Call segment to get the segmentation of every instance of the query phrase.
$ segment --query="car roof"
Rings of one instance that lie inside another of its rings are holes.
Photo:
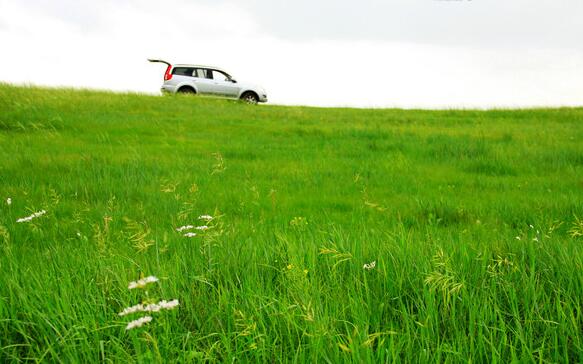
[[[220,71],[228,74],[228,72],[218,67],[211,66],[205,65],[184,64],[175,64],[174,63],[173,68],[178,67],[184,67],[201,68],[210,69]]]

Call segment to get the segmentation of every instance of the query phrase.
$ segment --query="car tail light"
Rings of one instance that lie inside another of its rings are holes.
[[[164,81],[168,81],[169,80],[172,78],[171,70],[172,66],[170,65],[168,65],[164,75]]]

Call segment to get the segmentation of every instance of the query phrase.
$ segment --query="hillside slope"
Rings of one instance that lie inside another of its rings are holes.
[[[197,360],[376,362],[387,361],[583,361],[583,301],[583,112],[582,108],[478,111],[368,110],[245,105],[237,102],[182,96],[162,97],[63,89],[48,89],[0,85],[0,358],[7,362],[19,359],[58,361],[180,361]],[[139,315],[118,317],[125,306],[164,298],[180,300],[178,309],[151,314],[155,319],[144,327],[125,331],[126,323]],[[128,282],[152,274],[161,279],[147,291],[127,290]],[[208,214],[216,217],[189,239],[177,227],[206,224],[197,217]],[[24,223],[16,220],[43,209],[47,213]]]

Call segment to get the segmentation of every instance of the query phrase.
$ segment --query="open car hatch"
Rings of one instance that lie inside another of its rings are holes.
[[[172,65],[168,62],[163,60],[157,59],[148,59],[149,62],[158,63],[162,63],[167,65],[167,67],[164,76],[164,81],[168,81],[169,80],[172,78],[171,69],[172,71]]]
[[[168,62],[160,59],[148,59],[149,62],[158,63],[163,63],[169,66],[170,66],[172,65]]]

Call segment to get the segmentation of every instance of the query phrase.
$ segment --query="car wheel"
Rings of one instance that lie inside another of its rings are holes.
[[[196,93],[194,89],[190,87],[181,87],[177,92],[181,94],[188,94],[192,95]]]
[[[248,104],[257,104],[259,100],[258,96],[253,92],[246,92],[241,96],[241,100]]]

